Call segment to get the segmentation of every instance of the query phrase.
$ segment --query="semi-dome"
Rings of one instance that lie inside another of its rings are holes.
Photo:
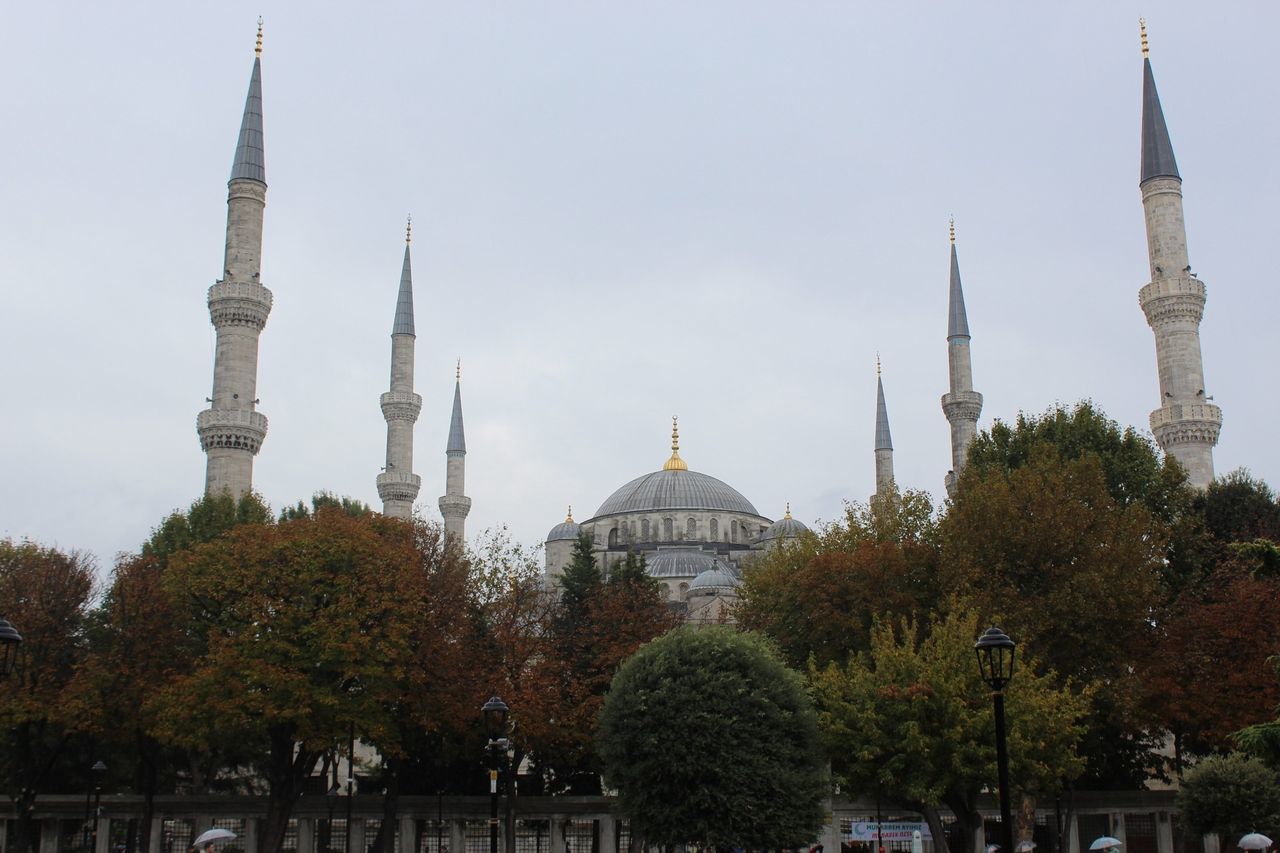
[[[717,478],[690,470],[664,469],[634,479],[615,491],[597,510],[596,517],[624,513],[686,509],[730,511],[759,516],[754,506],[738,491]]]
[[[695,548],[659,548],[656,553],[646,555],[646,570],[651,577],[696,577],[719,564],[714,554]]]
[[[567,514],[565,521],[558,524],[553,527],[548,534],[545,541],[547,542],[578,539],[581,533],[581,527],[573,520],[571,507]]]
[[[808,530],[807,526],[792,517],[788,505],[784,517],[770,525],[761,535],[761,542],[770,541],[776,539],[787,539],[797,537]]]
[[[742,583],[735,573],[725,564],[716,560],[712,566],[698,575],[690,585],[689,596],[735,593]]]

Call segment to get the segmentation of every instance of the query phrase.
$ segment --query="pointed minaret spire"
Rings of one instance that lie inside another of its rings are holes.
[[[942,408],[951,428],[952,452],[952,467],[945,479],[948,495],[953,493],[958,476],[966,461],[969,446],[976,435],[976,424],[982,408],[983,396],[973,390],[970,337],[956,249],[954,219],[950,223],[950,275],[948,325],[949,392],[942,396]]]
[[[460,386],[460,359],[458,359],[455,375],[455,388],[446,453],[446,486],[445,495],[441,496],[438,503],[445,525],[446,533],[454,535],[460,539],[465,539],[465,520],[471,508],[471,499],[465,495],[465,464],[466,448]]]
[[[894,479],[893,462],[893,448],[882,380],[880,359],[877,353],[877,391],[875,445],[874,449],[876,470],[876,495],[883,497],[892,491]]]
[[[263,149],[261,74],[261,20],[257,47],[228,188],[228,206],[223,275],[208,291],[207,300],[211,322],[216,331],[214,374],[211,405],[197,416],[197,429],[207,460],[205,493],[209,495],[227,493],[237,499],[251,490],[253,461],[267,433],[267,418],[257,411],[256,375],[259,337],[272,307],[272,293],[260,282],[263,215],[266,191]]]
[[[413,430],[422,406],[421,396],[413,391],[415,352],[415,339],[410,247],[411,243],[411,219],[406,228],[406,243],[392,332],[390,389],[380,397],[381,408],[387,424],[387,438],[385,468],[377,477],[376,482],[385,515],[406,519],[411,519],[413,504],[420,490],[421,477],[413,472]]]
[[[1139,300],[1155,338],[1161,406],[1150,414],[1151,431],[1164,451],[1178,460],[1186,470],[1190,483],[1204,489],[1214,480],[1212,450],[1219,438],[1222,418],[1221,410],[1206,397],[1199,329],[1206,298],[1205,284],[1193,274],[1189,263],[1180,178],[1155,84],[1146,38],[1145,21],[1141,21],[1143,56],[1142,160],[1140,181],[1147,236],[1151,281],[1140,289]]]
[[[258,21],[258,29],[254,62],[242,117],[240,132],[232,167],[230,180],[253,180],[265,184],[265,169],[261,77],[262,31],[262,17]]]
[[[679,457],[679,451],[678,417],[673,415],[672,420],[672,442],[671,447],[672,453],[668,460],[663,464],[663,470],[688,470],[687,463]]]

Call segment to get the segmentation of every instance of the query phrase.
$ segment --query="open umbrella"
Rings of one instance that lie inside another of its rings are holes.
[[[1266,850],[1272,846],[1272,840],[1266,836],[1259,833],[1254,832],[1245,835],[1238,841],[1238,846],[1245,850]]]
[[[1036,848],[1036,844],[1033,840],[1025,839],[1018,842],[1015,848],[1016,853],[1029,853]]]
[[[1096,850],[1105,850],[1109,848],[1123,846],[1119,839],[1108,836],[1103,836],[1094,840],[1089,848],[1091,851]]]
[[[238,836],[229,830],[220,828],[213,828],[203,833],[192,842],[192,845],[197,847],[213,841],[230,839],[234,839]]]

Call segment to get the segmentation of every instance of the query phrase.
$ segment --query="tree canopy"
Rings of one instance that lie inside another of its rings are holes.
[[[679,628],[647,644],[621,666],[603,706],[598,744],[607,782],[618,790],[619,809],[631,819],[634,834],[650,845],[695,842],[709,846],[760,848],[794,847],[810,843],[824,820],[821,805],[826,789],[816,718],[800,674],[786,667],[768,642],[758,635],[720,626]]]
[[[1185,825],[1198,834],[1218,833],[1225,849],[1246,833],[1256,831],[1275,837],[1280,830],[1280,776],[1258,759],[1233,753],[1208,757],[1186,772],[1177,795],[1178,810]]]

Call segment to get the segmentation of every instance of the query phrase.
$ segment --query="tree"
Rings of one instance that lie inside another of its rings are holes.
[[[261,774],[269,790],[267,816],[258,842],[261,853],[280,850],[293,803],[322,754],[344,744],[351,729],[386,752],[396,750],[399,720],[392,709],[410,677],[422,667],[418,652],[435,625],[421,605],[430,600],[411,525],[377,515],[350,516],[334,508],[323,508],[309,517],[280,524],[242,525],[205,544],[172,556],[165,578],[166,588],[182,615],[203,634],[205,644],[191,671],[175,678],[157,697],[158,736],[180,746],[197,746],[216,732],[230,734],[259,749]],[[458,682],[434,686],[444,692],[458,687]]]
[[[821,805],[826,789],[816,718],[799,674],[787,668],[764,637],[722,626],[680,628],[644,646],[624,664],[613,681],[601,715],[599,748],[607,782],[618,790],[619,809],[630,818],[634,833],[648,844],[671,845],[693,841],[713,847],[793,847],[809,843],[824,820]]]
[[[142,548],[142,555],[158,559],[161,566],[166,566],[171,555],[214,539],[238,525],[247,524],[269,524],[272,520],[271,510],[256,493],[247,493],[238,499],[232,498],[229,493],[224,492],[214,495],[206,495],[194,501],[185,513],[175,510],[156,528]]]
[[[984,788],[995,789],[996,767],[993,712],[989,691],[979,677],[972,648],[981,627],[976,612],[954,606],[948,617],[928,629],[911,620],[879,619],[872,630],[870,648],[842,666],[812,667],[810,675],[825,745],[835,774],[845,788],[868,796],[878,795],[924,814],[941,853],[947,849],[938,807],[945,803],[970,838],[981,823],[976,800]],[[1034,664],[1024,664],[1006,690],[1011,774],[1025,794],[1043,794],[1059,790],[1062,780],[1076,777],[1084,765],[1075,751],[1083,732],[1080,721],[1087,709],[1087,699],[1057,684],[1053,674],[1036,674]]]
[[[1187,827],[1197,834],[1216,833],[1225,842],[1232,842],[1248,832],[1257,831],[1274,837],[1280,830],[1280,777],[1258,759],[1234,753],[1224,756],[1209,756],[1185,774],[1177,796],[1178,810]]]
[[[603,582],[603,574],[595,558],[592,534],[583,532],[573,544],[570,561],[558,580],[559,594],[559,606],[557,610],[557,621],[562,632],[571,632],[575,624],[584,617],[585,602],[595,593]]]
[[[17,813],[14,849],[33,851],[37,838],[33,814],[37,794],[61,783],[66,787],[86,785],[90,761],[83,760],[84,753],[74,748],[79,720],[68,711],[69,685],[85,654],[85,628],[94,589],[94,564],[88,556],[27,542],[0,541],[0,601],[4,602],[5,616],[24,636],[15,668],[0,693],[0,776]]]
[[[848,505],[844,522],[832,524],[817,534],[803,537],[770,551],[746,571],[736,616],[743,627],[766,633],[776,642],[790,666],[803,668],[812,655],[819,664],[845,661],[850,654],[866,649],[874,617],[886,613],[903,616],[932,609],[938,601],[937,573],[938,551],[933,541],[935,528],[932,504],[924,492],[893,493],[890,500]]]
[[[331,492],[319,491],[313,495],[310,509],[301,500],[292,506],[285,506],[281,512],[279,519],[282,522],[307,518],[324,508],[331,508],[336,509],[348,515],[357,516],[369,514],[373,511],[368,504],[347,496],[340,497]]]

